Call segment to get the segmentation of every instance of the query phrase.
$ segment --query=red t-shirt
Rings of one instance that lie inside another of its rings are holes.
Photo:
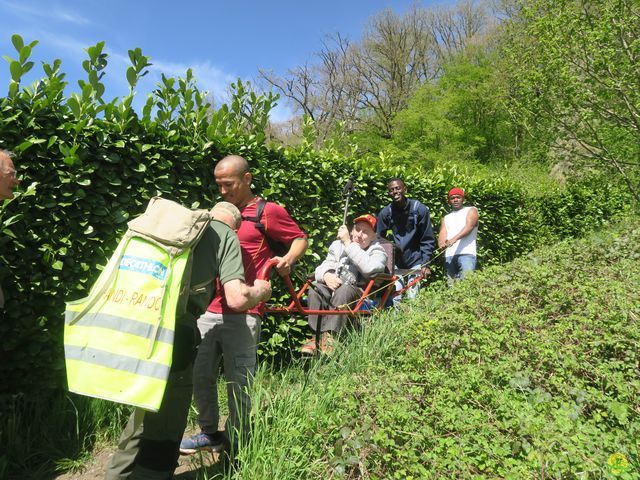
[[[271,250],[263,235],[255,226],[254,222],[242,220],[238,233],[242,254],[246,284],[252,286],[259,271],[274,254]],[[275,241],[288,245],[297,238],[306,238],[306,234],[302,231],[284,208],[277,204],[267,201],[262,214],[261,221],[269,238]],[[213,313],[238,313],[228,307],[224,295],[224,290],[218,279],[215,297],[207,309]],[[251,218],[256,216],[257,204],[260,197],[256,197],[240,211],[243,217]],[[251,309],[247,313],[262,315],[265,307],[263,301],[260,304]]]

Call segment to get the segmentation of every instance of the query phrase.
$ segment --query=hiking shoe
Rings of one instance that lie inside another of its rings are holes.
[[[331,355],[333,352],[336,341],[332,335],[328,332],[324,332],[321,339],[320,346],[320,351],[322,354]]]
[[[224,432],[218,431],[213,434],[208,434],[204,432],[199,433],[186,438],[183,438],[180,445],[180,453],[183,455],[190,455],[195,453],[199,450],[206,450],[219,453],[225,450],[227,442]]]
[[[310,338],[312,339],[309,339],[304,343],[300,349],[301,354],[304,355],[314,355],[316,350],[316,343],[315,338]]]

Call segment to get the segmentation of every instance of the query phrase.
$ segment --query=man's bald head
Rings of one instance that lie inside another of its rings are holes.
[[[242,209],[254,196],[251,190],[252,176],[249,170],[249,165],[245,158],[238,155],[230,155],[220,160],[217,164],[214,170],[215,181],[224,200],[229,202]]]
[[[228,171],[233,172],[235,175],[240,176],[248,172],[249,172],[249,165],[247,161],[244,157],[237,155],[229,155],[220,160],[217,164],[215,168],[214,173],[223,169],[228,169]]]

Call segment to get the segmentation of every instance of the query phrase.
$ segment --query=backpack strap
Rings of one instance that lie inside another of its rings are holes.
[[[258,229],[262,234],[266,236],[266,227],[262,224],[261,220],[267,201],[261,198],[256,205],[256,211],[254,216],[246,216],[242,215],[241,217],[243,221],[248,221],[254,223],[256,229]]]
[[[263,236],[270,250],[277,256],[283,256],[288,251],[288,247],[278,241],[273,239],[268,235],[266,226],[261,221],[267,202],[266,200],[260,199],[256,205],[256,209],[255,216],[250,217],[248,216],[242,216],[242,220],[254,223],[255,227]]]
[[[388,215],[391,216],[391,204],[389,204],[385,206],[380,213],[380,216],[384,217]]]

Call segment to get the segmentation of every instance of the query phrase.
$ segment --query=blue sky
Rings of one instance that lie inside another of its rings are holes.
[[[51,62],[56,58],[60,58],[72,91],[77,89],[77,80],[85,77],[80,63],[87,57],[83,49],[104,39],[109,60],[105,78],[107,100],[128,93],[125,72],[128,63],[127,50],[138,47],[151,58],[151,72],[137,88],[139,106],[158,80],[161,72],[172,76],[183,75],[187,68],[192,68],[201,88],[210,92],[219,100],[224,100],[227,86],[238,77],[247,80],[256,79],[259,67],[283,74],[287,69],[314,60],[313,54],[320,49],[322,41],[328,35],[339,32],[353,39],[358,39],[367,20],[373,14],[388,7],[401,14],[413,4],[426,6],[450,3],[445,0],[341,0],[307,1],[303,0],[185,1],[180,2],[101,0],[0,0],[0,14],[4,28],[0,41],[0,54],[17,58],[10,40],[13,33],[19,33],[26,41],[39,40],[32,57],[36,64],[23,83],[28,83],[42,76],[41,61]],[[10,78],[7,61],[0,60],[0,95],[4,95]],[[282,120],[291,114],[282,101],[274,113],[274,120]]]

